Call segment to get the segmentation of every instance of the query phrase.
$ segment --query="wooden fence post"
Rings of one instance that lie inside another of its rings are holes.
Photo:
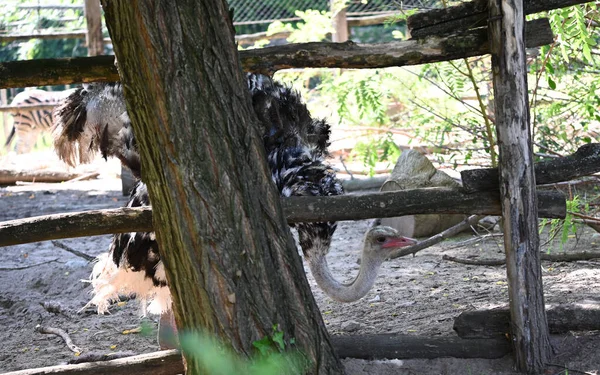
[[[101,9],[99,0],[85,0],[84,6],[84,10],[87,26],[86,42],[88,49],[88,56],[95,56],[103,54],[103,41],[102,32]]]
[[[8,118],[8,113],[4,112],[2,113],[3,127],[3,133],[5,138],[5,142],[7,140],[11,130],[11,128],[8,123],[9,119]],[[0,92],[0,102],[3,106],[7,106],[9,103],[8,104],[7,93],[7,89],[1,89]]]
[[[489,36],[492,59],[496,121],[500,161],[500,194],[504,223],[504,234],[511,319],[511,331],[516,363],[518,370],[532,374],[541,374],[549,357],[550,349],[547,319],[545,311],[540,261],[536,198],[528,99],[526,58],[524,38],[524,18],[523,0],[489,0]]]
[[[347,14],[345,3],[344,1],[336,0],[330,0],[330,10],[332,14],[332,19],[334,31],[332,38],[332,42],[344,42],[349,39],[349,35],[347,19],[346,12]]]

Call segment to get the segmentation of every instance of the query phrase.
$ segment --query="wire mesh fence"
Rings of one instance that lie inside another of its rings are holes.
[[[326,11],[330,9],[330,0],[228,0],[229,4],[234,9],[234,25],[245,25],[266,23],[270,23],[278,20],[284,22],[300,20],[295,14],[296,10],[305,11],[309,9],[322,11]],[[443,0],[351,0],[347,2],[347,11],[349,16],[365,16],[385,13],[398,12],[402,10],[415,9],[431,9],[443,7]]]
[[[5,33],[16,32],[44,27],[44,21],[54,21],[68,28],[70,22],[79,23],[83,10],[83,4],[77,1],[67,0],[40,0],[16,1],[4,1],[1,7],[0,28]],[[301,19],[296,15],[296,10],[305,11],[309,9],[323,11],[330,10],[330,0],[228,0],[229,5],[234,11],[234,25],[267,24],[278,20],[284,22],[296,21]],[[432,9],[444,6],[443,0],[347,0],[348,16],[365,16],[414,9]],[[31,20],[37,21],[32,24]]]
[[[22,1],[5,1],[0,4],[0,33],[4,35],[40,33],[56,32],[71,32],[74,30],[85,30],[85,20],[83,14],[83,3],[78,1],[75,4],[70,1],[65,1],[59,2],[55,0],[53,2],[40,0],[34,2],[30,0],[26,2]]]

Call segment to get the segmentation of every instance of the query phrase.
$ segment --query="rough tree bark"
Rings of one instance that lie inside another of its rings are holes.
[[[106,20],[116,53],[130,116],[140,145],[144,179],[147,183],[153,206],[156,233],[174,301],[175,316],[179,329],[195,332],[205,331],[220,337],[239,353],[249,355],[253,352],[252,342],[271,334],[273,325],[278,324],[287,343],[292,337],[310,362],[309,373],[343,373],[342,367],[335,355],[318,309],[310,291],[296,247],[285,219],[265,161],[264,150],[234,42],[234,32],[225,0],[188,0],[162,1],[102,0]],[[202,372],[201,363],[187,356],[187,372],[194,374]]]
[[[529,121],[529,111],[527,91],[527,75],[524,30],[525,19],[522,0],[489,0],[489,26],[493,76],[495,108],[499,153],[500,187],[504,224],[506,262],[511,319],[511,331],[516,363],[519,370],[529,373],[542,373],[550,353],[550,348],[547,319],[545,314],[539,248],[539,237],[537,223],[537,203]]]

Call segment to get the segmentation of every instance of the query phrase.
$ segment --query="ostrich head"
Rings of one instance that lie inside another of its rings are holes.
[[[321,254],[307,259],[310,268],[314,278],[321,289],[330,297],[341,302],[353,302],[365,296],[374,284],[381,264],[397,250],[400,248],[416,244],[415,240],[400,235],[395,229],[385,226],[374,226],[366,233],[363,245],[360,269],[356,278],[349,283],[341,283],[334,279],[328,266],[325,254]]]
[[[393,228],[386,226],[374,226],[366,233],[363,247],[362,260],[366,258],[373,259],[381,259],[381,262],[390,257],[397,249],[415,244],[416,240],[401,235]]]

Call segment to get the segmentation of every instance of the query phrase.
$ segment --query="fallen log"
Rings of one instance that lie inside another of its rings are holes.
[[[600,143],[590,143],[582,146],[573,154],[568,156],[540,162],[534,164],[536,185],[548,184],[571,180],[572,179],[600,172]],[[499,189],[499,176],[497,168],[486,168],[484,169],[474,169],[462,171],[461,176],[463,185],[463,189],[467,192],[473,192]]]
[[[10,185],[20,181],[21,182],[49,182],[53,183],[67,181],[81,176],[81,174],[56,170],[22,170],[0,169],[0,185]]]
[[[292,44],[240,51],[239,55],[244,71],[271,74],[278,70],[290,68],[377,68],[412,65],[450,60],[466,57],[483,55],[489,53],[487,30],[481,29],[459,35],[393,42],[389,43],[360,45],[350,41],[342,43],[317,42],[298,44]],[[69,84],[85,82],[108,81],[118,81],[119,77],[114,62],[114,56],[95,56],[63,59],[40,59],[0,63],[0,88]],[[528,47],[534,47],[552,43],[553,35],[547,19],[537,19],[527,23],[525,39]]]
[[[569,262],[589,260],[596,259],[600,259],[600,252],[582,251],[584,252],[574,252],[554,254],[549,254],[544,252],[540,252],[540,259],[544,261],[557,262]],[[453,257],[445,254],[441,257],[444,260],[450,261],[462,264],[471,265],[496,266],[501,266],[506,264],[506,259],[492,258],[479,258],[475,259],[469,258],[469,259]],[[414,246],[420,245],[422,243],[417,243],[419,244],[404,248],[399,251],[402,254]]]
[[[421,38],[433,35],[441,36],[455,33],[479,27],[487,26],[488,20],[488,0],[478,0],[462,3],[456,6],[433,10],[425,12],[417,13],[407,18],[407,24],[412,38]],[[532,14],[554,9],[590,2],[589,0],[524,0],[524,10],[525,14]]]
[[[132,374],[141,375],[172,375],[184,373],[184,367],[182,361],[181,356],[177,350],[169,350],[150,353],[106,361],[68,365],[64,365],[36,368],[12,372],[4,373],[4,375],[35,375],[50,374],[73,375],[128,375]]]
[[[332,343],[339,358],[378,359],[412,359],[422,358],[429,359],[445,357],[464,358],[482,358],[491,359],[500,358],[511,352],[511,346],[509,341],[503,338],[471,339],[467,340],[455,337],[423,337],[392,334],[368,334],[370,335],[342,336],[331,336]]]
[[[382,193],[321,197],[285,197],[281,201],[288,223],[356,220],[426,213],[472,213],[486,215],[498,215],[502,212],[498,192],[484,192],[467,194],[459,190],[443,188],[426,188]],[[152,230],[152,214],[150,206],[142,208],[124,208],[48,215],[8,221],[0,223],[0,246],[7,246],[49,240],[107,234]],[[538,191],[539,217],[562,218],[566,215],[566,202],[563,192]]]
[[[493,359],[502,357],[510,352],[510,343],[504,339],[480,339],[466,340],[454,337],[419,337],[390,334],[374,335],[338,336],[331,337],[334,348],[340,358],[379,359],[439,358],[444,357]],[[184,369],[179,352],[175,350],[168,350],[107,361],[68,365],[52,366],[5,373],[3,375],[40,375],[44,374],[79,375],[127,375],[131,374],[142,375],[171,375],[183,373]]]
[[[387,176],[367,178],[364,179],[360,178],[345,180],[342,181],[342,186],[343,184],[344,191],[349,192],[355,191],[375,189],[379,190],[383,184],[389,177],[389,175],[385,175]]]
[[[455,319],[453,328],[459,337],[466,339],[479,338],[490,338],[502,336],[510,332],[510,311],[506,308],[499,309],[464,311]],[[548,327],[551,334],[561,334],[573,331],[600,330],[600,304],[594,303],[575,303],[573,304],[558,305],[547,308]]]

